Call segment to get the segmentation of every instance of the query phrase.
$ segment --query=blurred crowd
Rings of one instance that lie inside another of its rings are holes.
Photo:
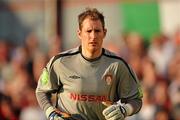
[[[46,119],[44,114],[40,108],[39,108],[35,95],[35,91],[37,83],[38,80],[42,70],[52,56],[53,56],[60,52],[61,45],[60,41],[58,37],[53,38],[50,40],[48,53],[47,53],[40,49],[40,44],[38,39],[36,35],[34,34],[30,34],[26,39],[24,45],[20,46],[16,46],[10,43],[9,42],[8,44],[6,40],[0,40],[0,120],[44,120]]]
[[[142,85],[143,93],[144,94],[143,101],[143,106],[140,112],[136,115],[128,118],[130,120],[180,120],[180,30],[177,30],[173,36],[168,36],[164,34],[159,34],[155,35],[150,39],[148,45],[145,41],[141,35],[137,33],[131,33],[125,34],[119,42],[121,42],[121,46],[117,46],[116,44],[112,43],[106,45],[106,47],[112,51],[116,52],[119,56],[125,59],[128,63],[135,71]],[[5,40],[0,40],[0,120],[46,120],[45,115],[39,107],[35,97],[35,89],[40,75],[43,68],[51,57],[55,55],[61,51],[61,42],[58,36],[48,41],[49,47],[47,52],[40,51],[39,43],[37,38],[34,34],[30,34],[26,39],[24,45],[20,46],[16,46],[10,43]]]

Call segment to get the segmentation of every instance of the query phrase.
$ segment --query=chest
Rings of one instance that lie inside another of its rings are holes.
[[[104,73],[108,65],[102,64],[90,65],[72,66],[73,65],[63,66],[63,68],[61,64],[61,73],[59,77],[61,82],[63,85],[63,87],[64,91],[68,92],[73,93],[84,95],[106,95],[108,90],[111,87],[107,83],[103,78]]]

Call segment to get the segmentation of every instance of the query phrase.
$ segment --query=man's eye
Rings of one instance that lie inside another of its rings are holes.
[[[87,30],[88,33],[92,32],[92,30]]]
[[[95,30],[95,32],[100,32],[100,30]]]

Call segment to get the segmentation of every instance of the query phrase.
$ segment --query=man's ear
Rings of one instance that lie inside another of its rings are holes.
[[[77,31],[78,38],[81,40],[81,30],[79,28]]]
[[[107,30],[108,29],[104,28],[104,38],[106,36]]]

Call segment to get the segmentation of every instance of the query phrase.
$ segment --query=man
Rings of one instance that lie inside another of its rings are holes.
[[[45,112],[47,117],[51,120],[64,120],[68,119],[77,120],[122,120],[126,117],[132,115],[136,113],[141,109],[142,103],[142,94],[138,80],[135,75],[135,74],[125,61],[102,47],[103,40],[106,35],[107,31],[105,27],[104,16],[96,8],[92,9],[88,8],[78,16],[79,26],[77,33],[81,43],[79,47],[64,52],[57,55],[52,58],[44,69],[40,78],[38,84],[36,91],[37,99],[41,107]],[[50,99],[52,93],[57,92],[57,105],[58,106],[54,107]]]

